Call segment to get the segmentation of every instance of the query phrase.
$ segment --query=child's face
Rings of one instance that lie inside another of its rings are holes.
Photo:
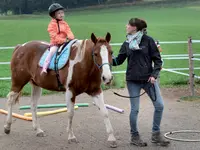
[[[61,20],[65,19],[64,18],[64,11],[63,10],[59,10],[55,12],[55,18]]]

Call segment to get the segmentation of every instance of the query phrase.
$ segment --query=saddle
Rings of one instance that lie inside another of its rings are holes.
[[[62,69],[66,64],[68,61],[70,54],[70,49],[71,45],[75,43],[77,40],[78,39],[73,39],[75,40],[72,40],[63,44],[58,48],[56,52],[53,56],[49,65],[48,69],[54,70],[56,72],[56,76],[58,84],[59,90],[63,89],[64,88],[60,81],[59,72],[58,70]],[[49,47],[44,53],[40,59],[39,64],[40,67],[43,67],[44,62],[49,52]]]
[[[72,40],[68,42],[65,43],[59,47],[54,55],[53,55],[50,63],[48,69],[55,70],[55,61],[57,61],[57,65],[58,69],[62,69],[68,61],[70,54],[70,49],[71,45],[77,41],[75,38],[74,40]],[[44,62],[49,52],[49,47],[44,53],[40,59],[39,64],[40,67],[43,67]]]

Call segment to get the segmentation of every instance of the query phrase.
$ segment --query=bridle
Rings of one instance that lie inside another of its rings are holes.
[[[147,82],[145,86],[148,88],[142,93],[142,94],[135,96],[125,96],[117,93],[112,90],[111,86],[109,86],[109,90],[110,88],[114,94],[121,97],[126,98],[135,98],[139,97],[143,95],[147,92],[146,90],[150,90],[151,87],[153,87],[153,90],[155,91],[153,91],[155,95],[153,96],[155,96],[154,99],[152,95],[149,96],[151,97],[153,101],[156,101],[157,98],[154,84],[149,83]],[[92,56],[94,63],[98,68],[99,69],[100,69],[105,65],[109,65],[110,69],[112,65],[109,63],[104,63],[100,65],[96,62],[94,51],[94,47],[92,50]]]
[[[100,66],[96,61],[94,51],[94,47],[92,50],[92,56],[94,63],[98,68],[99,69],[100,69],[105,65],[109,65],[110,69],[111,68],[111,64],[109,63],[102,63]]]

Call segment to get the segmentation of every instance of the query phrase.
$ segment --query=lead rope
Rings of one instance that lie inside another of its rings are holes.
[[[155,99],[153,99],[153,95],[152,97],[150,90],[151,86],[148,86],[148,88],[144,90],[145,91],[141,94],[137,96],[125,96],[115,92],[111,89],[114,89],[110,86],[112,85],[109,85],[109,89],[116,95],[120,97],[127,98],[136,98],[141,96],[145,94],[147,89],[148,91],[149,89],[149,94],[151,95],[149,95],[152,100],[152,101],[156,101],[157,97],[156,96],[156,92],[154,84],[152,84],[150,83],[153,87],[153,91],[154,89],[153,93],[155,94]],[[115,56],[113,55],[112,55],[114,59],[115,63],[118,64]],[[146,86],[149,84],[149,83],[146,83],[145,87]],[[119,65],[115,66],[117,67]],[[146,87],[143,88],[144,89]]]
[[[141,94],[137,96],[125,96],[120,94],[113,91],[111,86],[109,86],[109,89],[116,95],[120,97],[127,98],[136,98],[141,96],[145,94],[146,92],[147,94],[147,90],[149,91],[149,95],[152,100],[152,101],[156,101],[157,98],[156,93],[155,87],[154,84],[148,83],[147,82],[144,88],[143,87],[144,91],[142,94]],[[154,99],[152,95],[153,95],[151,91],[150,92],[151,87],[153,87],[153,92],[155,96],[154,95]],[[151,84],[152,86],[148,86],[148,87],[146,90],[146,86],[148,85]]]

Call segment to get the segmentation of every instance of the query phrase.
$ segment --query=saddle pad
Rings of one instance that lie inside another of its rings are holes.
[[[75,39],[71,41],[67,44],[59,55],[57,55],[58,67],[58,69],[60,69],[67,63],[70,53],[70,48],[73,43],[76,43],[74,42],[78,39]],[[40,67],[43,67],[44,62],[50,51],[47,49],[44,53],[40,59],[39,64]],[[53,55],[48,68],[49,69],[55,70],[55,63],[56,53]],[[59,48],[58,49],[62,48],[62,46]]]

